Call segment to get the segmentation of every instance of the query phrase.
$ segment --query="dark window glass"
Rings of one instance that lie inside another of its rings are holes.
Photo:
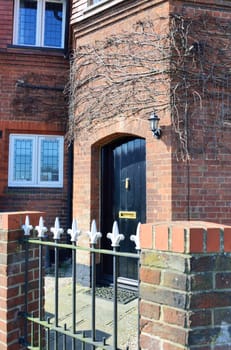
[[[26,45],[35,45],[36,43],[36,33],[37,11],[37,1],[29,1],[21,0],[20,3],[19,24],[19,44]]]
[[[14,164],[13,177],[14,181],[31,181],[32,179],[32,140],[22,139],[16,139],[14,145]]]
[[[42,140],[41,145],[41,154],[40,175],[40,181],[59,181],[59,141],[57,140]]]
[[[48,2],[46,3],[45,18],[45,27],[44,42],[44,46],[59,47],[61,47],[62,37],[62,23],[63,11],[62,4]]]
[[[65,1],[60,1],[55,2],[43,0],[16,0],[19,5],[17,16],[18,16],[16,23],[17,23],[17,27],[15,33],[15,38],[16,44],[20,45],[50,47],[59,48],[63,47],[63,32],[65,20]]]

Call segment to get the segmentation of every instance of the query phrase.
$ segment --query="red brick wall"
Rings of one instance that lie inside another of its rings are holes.
[[[141,313],[141,350],[179,350],[184,349],[197,350],[230,349],[231,345],[230,328],[230,318],[231,302],[230,298],[231,286],[229,281],[230,277],[231,249],[231,228],[206,222],[186,222],[182,221],[155,225],[149,224],[141,225],[141,248],[142,248],[140,277],[141,281],[140,293],[141,301],[140,307]]]
[[[221,127],[222,131],[215,134],[212,125],[216,128],[216,115],[205,112],[200,116],[200,107],[189,110],[192,116],[189,122],[189,141],[190,161],[183,161],[176,156],[178,146],[175,142],[175,134],[171,132],[169,114],[160,114],[163,137],[158,141],[152,138],[145,113],[128,123],[118,122],[108,124],[104,122],[99,129],[92,129],[90,135],[79,133],[76,141],[75,150],[74,179],[74,215],[85,221],[84,225],[88,226],[92,218],[99,218],[98,210],[100,185],[99,178],[99,154],[100,146],[117,137],[119,133],[126,133],[146,138],[147,156],[147,222],[154,222],[164,220],[207,220],[230,224],[230,211],[231,179],[229,166],[230,132],[229,127]],[[213,3],[204,1],[197,2],[167,1],[161,4],[157,1],[142,1],[129,7],[125,4],[115,7],[95,16],[89,11],[84,22],[73,18],[73,28],[75,32],[75,46],[93,42],[119,32],[132,30],[132,25],[138,20],[149,18],[153,19],[166,16],[170,13],[178,13],[186,17],[194,16],[211,15],[210,23],[220,20],[224,20],[228,23],[231,13],[228,1],[214,1]],[[215,137],[219,141],[212,147],[207,147]],[[205,101],[205,110],[209,108],[209,101]],[[78,7],[75,3],[75,13]],[[230,47],[228,39],[226,44]],[[217,153],[217,144],[219,149]]]
[[[25,339],[25,335],[29,341],[31,330],[28,326],[28,334],[25,334],[24,318],[19,314],[25,312],[25,252],[22,245],[19,244],[19,240],[23,238],[23,233],[21,227],[25,222],[26,215],[30,215],[30,223],[37,226],[41,213],[32,212],[28,213],[24,212],[19,213],[0,213],[0,230],[1,234],[0,243],[0,248],[1,252],[0,257],[0,298],[1,302],[0,317],[0,347],[4,350],[13,350],[26,349],[26,346],[20,345],[19,340]],[[32,247],[29,249],[28,292],[27,298],[28,304],[28,313],[34,313],[34,316],[38,315],[38,309],[39,305],[38,294],[39,277],[38,270],[38,247]]]
[[[1,0],[0,7],[1,24],[0,33],[0,47],[1,49],[6,47],[7,45],[12,44],[13,23],[13,12],[14,2],[12,1],[5,0]]]
[[[205,83],[205,95],[201,86],[203,82],[194,85],[194,89],[202,98],[202,107],[200,107],[199,100],[189,108],[188,119],[188,145],[190,153],[190,160],[185,162],[177,161],[173,152],[172,203],[172,220],[199,220],[214,221],[224,224],[230,224],[231,209],[230,204],[231,190],[230,155],[230,127],[229,118],[226,114],[226,100],[230,94],[230,83],[226,74],[230,66],[230,54],[229,50],[231,42],[229,33],[229,27],[231,16],[230,1],[200,1],[196,2],[176,1],[171,1],[171,12],[181,14],[185,18],[192,21],[193,28],[193,21],[204,18],[206,25],[204,29],[201,21],[201,36],[195,31],[188,36],[189,44],[198,39],[204,46],[202,57],[194,57],[186,63],[191,71],[196,67],[202,78],[202,69],[209,82],[209,64],[214,63],[215,70],[209,83]],[[221,82],[222,78],[226,80],[224,88]],[[220,80],[218,88],[217,79],[218,74]],[[223,98],[218,96],[223,90]],[[202,65],[197,64],[200,60]]]
[[[30,188],[8,188],[8,161],[9,135],[13,133],[65,135],[67,122],[67,99],[64,94],[63,89],[68,80],[69,62],[64,56],[64,52],[56,50],[37,49],[12,46],[13,30],[13,1],[6,1],[2,0],[0,4],[1,25],[0,32],[0,65],[1,69],[0,80],[1,103],[0,108],[0,150],[1,154],[0,175],[0,211],[37,210],[47,210],[47,226],[53,226],[55,217],[59,216],[63,227],[67,227],[68,215],[68,182],[71,181],[71,173],[68,169],[68,146],[65,147],[64,164],[64,185],[62,189]],[[32,87],[22,87],[23,82]]]
[[[0,140],[0,147],[3,151],[3,157],[0,166],[1,171],[0,188],[0,211],[16,211],[35,210],[42,211],[46,210],[47,213],[46,218],[46,224],[48,227],[52,227],[56,216],[60,217],[62,227],[66,228],[70,226],[68,222],[68,208],[69,204],[68,191],[69,181],[71,181],[68,169],[68,149],[65,147],[64,166],[64,179],[63,188],[54,188],[8,187],[8,161],[9,139],[10,132],[11,133],[42,134],[47,134],[50,129],[50,134],[63,135],[63,132],[53,124],[43,123],[18,122],[4,121],[6,122],[0,121],[0,128],[3,132],[2,137]]]
[[[168,140],[171,134],[168,126],[170,123],[170,117],[168,113],[163,113],[160,115],[161,121],[161,127],[164,126],[162,142],[153,138],[148,122],[149,114],[143,113],[135,117],[127,118],[120,118],[106,122],[99,126],[93,127],[90,132],[84,131],[79,132],[75,141],[74,160],[74,173],[73,210],[74,216],[78,218],[81,227],[88,229],[92,219],[96,219],[99,227],[100,205],[100,148],[104,145],[119,137],[131,135],[139,137],[143,137],[146,141],[147,211],[147,222],[151,221],[171,219],[171,197],[172,175],[171,142]],[[139,1],[140,11],[137,1],[135,6],[125,3],[117,8],[113,7],[107,12],[102,15],[97,16],[97,21],[94,21],[95,16],[87,18],[86,22],[76,22],[73,28],[75,31],[75,42],[76,48],[80,45],[88,43],[92,43],[96,40],[100,40],[118,32],[128,31],[132,31],[136,22],[145,18],[151,18],[154,20],[169,13],[169,8],[168,3],[161,3],[157,1],[147,3]],[[168,24],[163,21],[163,27]],[[163,182],[158,181],[163,178]],[[159,28],[163,28],[160,24]]]

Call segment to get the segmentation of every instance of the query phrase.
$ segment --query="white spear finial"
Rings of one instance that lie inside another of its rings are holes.
[[[96,222],[97,221],[93,220],[91,226],[91,231],[89,232],[88,233],[90,239],[90,243],[92,244],[96,244],[98,239],[102,237],[102,236],[101,232],[97,232],[97,229]]]
[[[140,250],[141,249],[140,246],[140,233],[141,223],[139,222],[137,226],[136,233],[136,235],[131,235],[130,238],[131,241],[134,241],[136,246],[135,247],[136,250]]]
[[[44,225],[44,222],[43,217],[40,217],[39,221],[39,225],[35,227],[35,229],[38,233],[38,237],[40,238],[44,238],[45,236],[46,231],[47,233],[47,229]]]
[[[24,229],[24,234],[25,236],[29,236],[30,234],[30,232],[33,228],[32,224],[31,226],[29,220],[29,216],[26,216],[25,220],[25,224],[23,225],[22,226],[23,231]]]
[[[50,230],[53,234],[53,239],[58,240],[60,239],[60,235],[65,231],[61,228],[60,227],[59,219],[60,218],[56,217],[55,222],[54,228],[53,226]]]
[[[124,235],[119,233],[119,229],[118,226],[117,221],[114,221],[112,229],[112,233],[107,233],[107,238],[109,238],[110,239],[112,243],[111,244],[112,247],[118,247],[120,245],[120,241],[125,239]]]
[[[78,238],[81,233],[81,232],[78,228],[78,226],[77,219],[73,219],[72,224],[72,228],[67,230],[67,233],[71,235],[71,241],[73,242],[77,242],[78,240]]]

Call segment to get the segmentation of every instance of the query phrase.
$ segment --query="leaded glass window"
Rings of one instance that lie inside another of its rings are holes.
[[[16,181],[32,181],[32,165],[33,145],[33,141],[30,139],[25,139],[21,138],[23,139],[16,139],[14,143],[14,160],[13,175],[13,179]]]
[[[63,183],[63,145],[64,141],[62,136],[27,135],[13,134],[10,137],[9,160],[9,186],[14,186],[55,187],[62,187]]]
[[[14,36],[14,44],[28,46],[35,46],[57,48],[64,48],[65,19],[66,15],[66,0],[15,0]]]

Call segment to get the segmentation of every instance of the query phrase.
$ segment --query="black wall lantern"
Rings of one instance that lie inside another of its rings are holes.
[[[160,128],[159,127],[159,121],[160,119],[155,113],[154,111],[150,116],[148,120],[149,120],[150,124],[150,128],[152,132],[154,137],[158,139],[160,139],[162,134],[162,132]]]

